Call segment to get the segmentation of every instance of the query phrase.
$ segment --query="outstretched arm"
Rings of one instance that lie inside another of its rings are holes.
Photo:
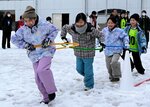
[[[99,40],[99,43],[104,43],[104,33],[103,32],[96,29],[94,29],[94,33],[95,37]]]
[[[71,26],[67,25],[65,25],[62,27],[61,34],[60,35],[62,40],[65,42],[69,42],[69,41],[66,37],[67,34],[70,29],[71,31]]]

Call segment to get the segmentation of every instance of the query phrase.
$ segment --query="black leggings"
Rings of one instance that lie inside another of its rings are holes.
[[[145,69],[143,68],[141,60],[139,53],[140,52],[130,52],[132,53],[133,61],[132,60],[130,57],[131,61],[131,68],[133,69],[135,67],[137,69],[138,73],[144,74]]]
[[[135,69],[139,72],[137,73],[144,74],[145,69],[143,68],[140,56],[139,52],[129,52],[132,53],[133,61],[130,57],[131,65],[132,72],[134,68],[137,68]],[[124,59],[125,57],[125,49],[123,52],[122,58]]]

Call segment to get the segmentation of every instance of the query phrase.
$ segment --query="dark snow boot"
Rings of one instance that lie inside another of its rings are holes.
[[[48,97],[50,102],[55,99],[56,95],[55,93],[51,93],[53,94],[49,94]]]
[[[113,78],[109,80],[112,82],[117,82],[121,80],[118,78]]]
[[[43,101],[43,99],[40,103],[48,104],[50,102],[48,101]]]

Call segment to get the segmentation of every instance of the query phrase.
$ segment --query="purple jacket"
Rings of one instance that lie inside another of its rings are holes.
[[[54,42],[54,40],[56,37],[58,32],[57,28],[53,25],[47,22],[46,21],[39,18],[38,18],[36,22],[37,24],[31,28],[29,28],[29,27],[25,25],[23,26],[19,29],[17,31],[15,34],[16,35],[13,35],[11,39],[12,43],[16,45],[19,49],[20,48],[24,49],[25,48],[25,44],[28,43],[33,45],[37,45],[42,43],[42,41],[46,38],[50,38],[50,40]],[[36,48],[36,50],[34,51],[27,51],[28,55],[28,56],[31,60],[34,63],[38,61],[40,59],[45,56],[48,56],[53,57],[54,54],[56,49],[54,46],[48,46],[50,47],[43,49],[45,48]]]

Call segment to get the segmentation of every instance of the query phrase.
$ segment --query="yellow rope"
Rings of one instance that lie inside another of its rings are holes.
[[[52,43],[48,45],[50,46],[54,46],[58,45],[62,47],[60,47],[55,49],[59,49],[72,48],[80,45],[78,44],[80,43],[71,42],[73,43]],[[39,48],[43,45],[40,44],[38,45],[34,45],[35,48]]]

